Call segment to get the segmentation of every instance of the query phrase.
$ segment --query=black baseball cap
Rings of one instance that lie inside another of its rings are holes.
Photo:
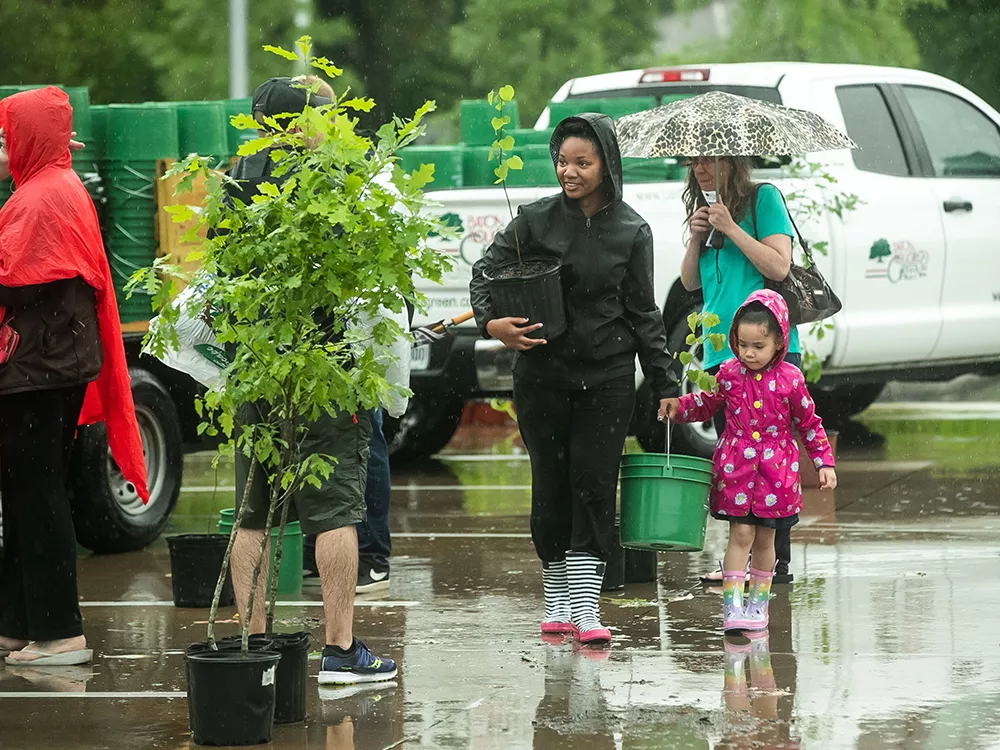
[[[314,93],[304,84],[298,83],[287,77],[276,77],[264,82],[255,90],[252,105],[252,109],[254,116],[259,112],[265,116],[274,117],[284,114],[297,114],[302,112],[307,104],[312,107],[317,107],[330,104],[332,99]]]

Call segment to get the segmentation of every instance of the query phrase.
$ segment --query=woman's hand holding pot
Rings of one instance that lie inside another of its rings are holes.
[[[538,345],[547,343],[545,339],[528,338],[527,334],[542,328],[543,323],[529,324],[527,318],[507,317],[492,320],[487,323],[487,332],[494,338],[501,341],[506,347],[519,351],[527,351]]]
[[[729,209],[722,203],[718,202],[707,209],[707,220],[710,225],[727,236],[731,235],[732,230],[736,228],[736,223],[733,219]]]
[[[709,221],[709,208],[704,206],[697,209],[691,216],[688,221],[690,234],[694,237],[700,240],[707,236],[711,228]]]

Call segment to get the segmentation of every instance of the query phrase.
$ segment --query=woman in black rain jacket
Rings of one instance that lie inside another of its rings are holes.
[[[604,115],[586,113],[561,121],[552,135],[550,150],[562,192],[521,207],[517,216],[495,239],[474,267],[469,291],[482,336],[497,339],[516,351],[514,366],[514,399],[520,430],[531,459],[532,479],[531,533],[542,567],[546,609],[542,633],[570,633],[583,643],[610,642],[610,632],[601,625],[598,603],[606,561],[613,544],[617,475],[635,399],[635,355],[659,400],[673,392],[665,330],[653,287],[653,243],[649,224],[622,200],[621,158],[612,120]],[[561,260],[567,331],[553,340],[544,339],[544,321],[496,317],[484,273],[517,258],[517,241],[524,256],[550,256]],[[541,340],[526,336],[541,330]]]

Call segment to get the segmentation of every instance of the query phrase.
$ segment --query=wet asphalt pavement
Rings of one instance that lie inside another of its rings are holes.
[[[308,718],[304,724],[275,728],[273,747],[360,750],[436,748],[516,749],[803,748],[1000,748],[1000,403],[940,405],[883,404],[841,433],[838,451],[840,486],[835,493],[807,492],[802,522],[792,533],[794,585],[777,587],[767,641],[722,640],[720,592],[702,589],[697,576],[713,567],[725,544],[725,525],[711,521],[704,553],[659,555],[658,580],[604,596],[601,609],[616,638],[609,652],[545,643],[537,632],[542,605],[539,569],[527,532],[529,469],[514,432],[505,428],[465,429],[441,458],[417,469],[394,468],[392,573],[389,593],[358,598],[356,632],[374,651],[400,660],[401,672],[396,684],[358,693],[310,684]],[[0,746],[5,750],[73,748],[189,748],[183,649],[204,637],[207,611],[173,608],[167,545],[161,540],[142,553],[80,559],[81,594],[88,637],[97,657],[88,668],[0,669]],[[189,457],[185,488],[169,533],[214,530],[218,510],[233,504],[230,472],[213,473],[208,455]],[[278,629],[322,631],[318,586],[306,582],[301,592],[282,597]],[[232,621],[219,627],[225,635],[238,629]]]

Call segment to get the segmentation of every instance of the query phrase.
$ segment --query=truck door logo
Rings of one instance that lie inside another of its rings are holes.
[[[876,262],[867,268],[865,274],[865,279],[886,279],[893,284],[905,281],[914,281],[927,276],[929,261],[929,253],[925,250],[916,249],[908,240],[897,241],[891,245],[886,239],[882,238],[872,244],[868,260]]]

